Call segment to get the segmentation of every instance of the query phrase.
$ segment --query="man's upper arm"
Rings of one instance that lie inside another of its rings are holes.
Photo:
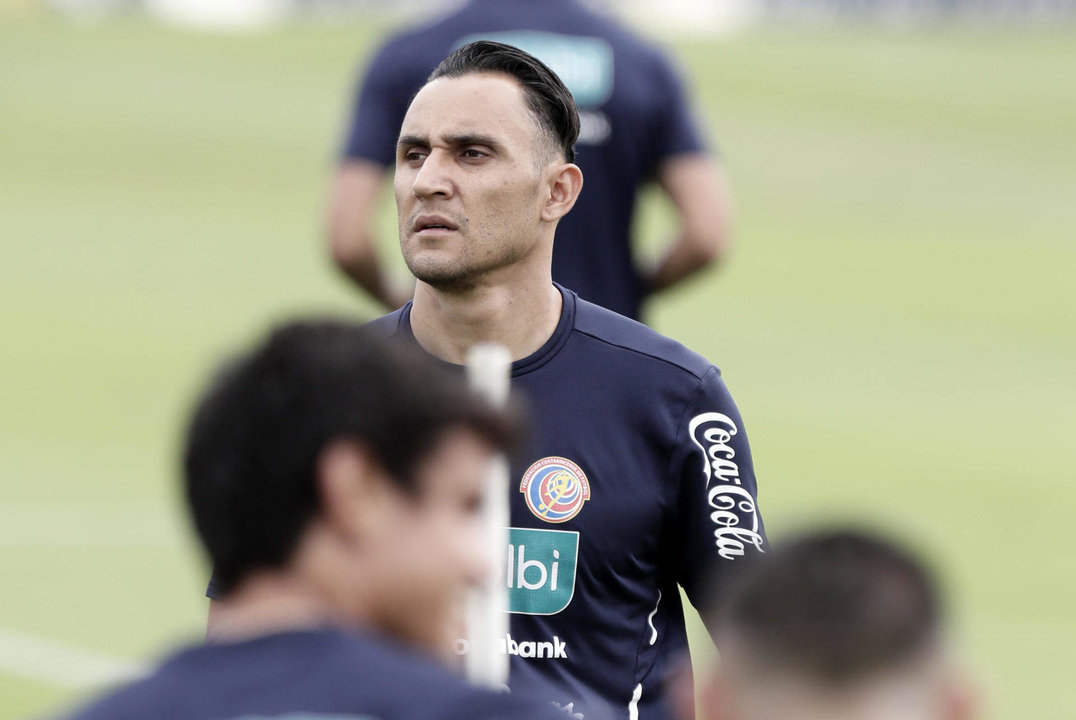
[[[709,261],[718,259],[727,251],[730,241],[730,231],[732,219],[731,195],[726,174],[720,162],[710,154],[699,152],[673,156],[662,162],[657,171],[657,180],[662,189],[676,208],[680,219],[680,237],[682,242],[689,243],[701,258]]]
[[[367,293],[392,310],[410,299],[412,292],[410,283],[397,281],[384,267],[377,253],[375,234],[378,205],[386,178],[394,165],[397,138],[410,98],[422,83],[424,71],[414,53],[414,41],[404,36],[389,41],[371,60],[358,86],[348,127],[341,150],[341,162],[331,182],[326,221],[326,231],[329,252],[336,265]]]
[[[405,58],[401,58],[395,43],[390,42],[375,55],[366,69],[356,90],[349,124],[341,151],[342,158],[366,160],[384,167],[394,165],[396,142],[402,121],[411,97],[421,84],[421,78],[414,77]]]
[[[681,155],[703,155],[709,153],[708,143],[692,107],[681,75],[669,59],[657,54],[652,67],[655,89],[654,120],[652,124],[651,141],[653,145],[651,157],[655,168],[659,168],[668,159]]]
[[[338,168],[331,182],[328,222],[328,236],[332,255],[337,264],[346,268],[361,260],[368,254],[373,252],[372,243],[373,227],[377,214],[377,204],[387,173],[387,168],[370,160],[353,159],[344,161]]]
[[[327,230],[331,254],[338,265],[350,274],[373,253],[372,230],[377,202],[388,168],[394,164],[396,140],[404,110],[400,107],[403,90],[399,86],[398,70],[392,61],[395,52],[391,43],[379,50],[369,63],[359,83],[349,124],[341,152],[341,163],[332,179],[328,207]]]
[[[639,270],[646,294],[659,292],[679,283],[721,259],[730,245],[732,216],[730,195],[723,169],[719,161],[709,149],[691,108],[680,75],[667,58],[655,54],[651,71],[655,89],[647,152],[650,173],[677,210],[678,230],[653,264],[643,263]]]
[[[765,532],[757,501],[757,488],[751,452],[742,418],[717,369],[713,367],[700,383],[681,421],[673,454],[673,470],[677,475],[679,496],[677,526],[679,530],[678,579],[694,606],[705,614],[719,593],[723,580],[735,566],[757,559],[766,547]]]

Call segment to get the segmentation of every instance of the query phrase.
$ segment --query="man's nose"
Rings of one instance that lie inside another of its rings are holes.
[[[451,167],[451,160],[448,153],[433,150],[425,159],[417,172],[412,185],[412,190],[415,196],[419,197],[440,196],[447,197],[452,194]]]

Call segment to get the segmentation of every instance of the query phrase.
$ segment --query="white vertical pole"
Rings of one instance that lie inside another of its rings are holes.
[[[488,473],[486,501],[483,510],[483,524],[489,552],[488,560],[493,570],[488,583],[474,592],[467,609],[467,630],[465,664],[466,676],[474,682],[493,687],[501,687],[507,684],[509,669],[509,656],[499,651],[499,643],[504,642],[508,633],[508,599],[505,579],[506,549],[508,544],[509,510],[509,466],[503,454],[498,454],[491,463]],[[507,348],[499,344],[481,343],[470,348],[467,360],[468,381],[473,389],[494,405],[504,406],[508,401],[512,358]]]

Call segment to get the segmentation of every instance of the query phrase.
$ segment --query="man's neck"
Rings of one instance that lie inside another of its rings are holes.
[[[497,342],[507,347],[514,362],[538,351],[554,333],[560,318],[563,299],[547,273],[530,281],[505,281],[480,283],[466,290],[440,290],[419,281],[411,313],[411,327],[417,341],[427,352],[449,363],[464,364],[469,347],[480,342]]]
[[[262,575],[245,581],[224,599],[216,602],[215,615],[207,640],[211,642],[233,642],[276,633],[314,628],[341,622],[338,613],[316,593],[293,578],[275,575]]]

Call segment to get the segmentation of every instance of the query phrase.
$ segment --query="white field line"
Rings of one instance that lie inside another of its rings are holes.
[[[142,664],[23,633],[0,628],[0,672],[63,687],[85,689],[107,686],[137,677],[145,673],[148,669]]]

